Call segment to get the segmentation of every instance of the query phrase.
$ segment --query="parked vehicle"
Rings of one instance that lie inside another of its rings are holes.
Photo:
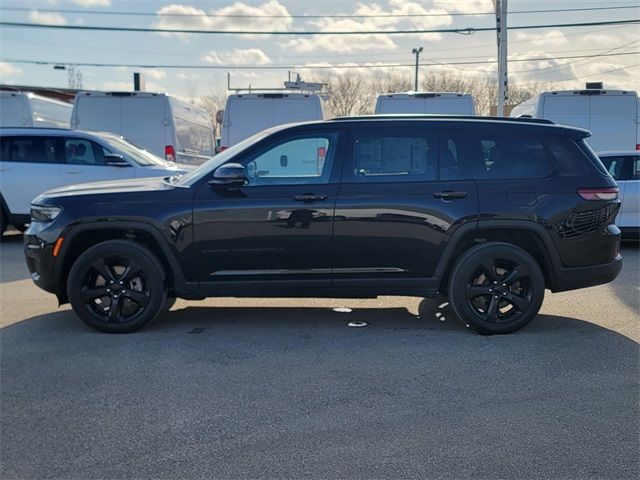
[[[107,131],[121,135],[132,142],[167,160],[190,164],[200,164],[214,156],[216,143],[208,114],[204,109],[180,101],[166,94],[142,92],[79,92],[73,105],[72,128],[90,131]]]
[[[193,167],[168,162],[131,144],[118,135],[107,133],[91,133],[61,129],[1,128],[0,133],[0,169],[2,176],[0,187],[0,236],[9,223],[22,231],[29,221],[30,201],[42,192],[61,186],[87,182],[173,175],[184,173]],[[71,191],[76,187],[68,187]]]
[[[71,104],[27,92],[5,91],[0,91],[0,127],[40,127],[69,128],[72,111],[73,108]]]
[[[598,155],[605,167],[616,181],[620,190],[619,195],[622,202],[621,208],[617,218],[617,224],[622,231],[623,238],[640,238],[640,151],[611,151],[609,152],[599,152]]]
[[[589,88],[582,90],[554,91],[541,93],[513,108],[510,117],[526,116],[553,120],[556,123],[588,129],[592,132],[592,137],[587,141],[595,151],[616,150],[640,150],[640,113],[638,96],[635,91],[607,90],[600,88]]]
[[[438,292],[446,292],[457,315],[481,333],[508,333],[523,327],[538,314],[546,290],[565,291],[613,281],[621,269],[620,230],[613,224],[620,205],[616,183],[584,141],[590,132],[542,120],[441,116],[377,116],[343,118],[269,129],[243,141],[183,177],[103,183],[51,190],[35,199],[25,246],[28,266],[37,285],[57,295],[61,304],[70,302],[77,315],[91,327],[107,332],[131,332],[150,322],[172,298],[200,299],[211,296],[372,297],[379,295],[433,296]]]
[[[376,100],[375,111],[376,114],[400,114],[404,113],[413,114],[449,114],[472,115],[476,114],[473,95],[464,93],[437,93],[415,92],[408,92],[404,93],[394,93],[379,95]]]
[[[323,84],[301,82],[298,78],[298,82],[285,82],[285,89],[266,89],[271,91],[256,93],[256,88],[247,92],[242,89],[235,89],[236,93],[229,96],[225,107],[221,132],[220,150],[224,150],[261,131],[274,126],[304,121],[321,120],[325,117],[325,109],[323,95],[319,93]]]

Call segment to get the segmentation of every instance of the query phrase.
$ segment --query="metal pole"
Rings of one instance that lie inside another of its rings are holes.
[[[505,106],[508,100],[508,86],[507,43],[508,39],[507,34],[507,0],[493,0],[496,14],[497,39],[498,53],[498,93],[496,113],[497,116],[503,116]]]
[[[413,48],[412,53],[416,56],[415,71],[415,85],[414,89],[417,93],[418,89],[418,78],[419,60],[419,56],[422,51],[423,51],[423,47],[418,47],[420,48]]]

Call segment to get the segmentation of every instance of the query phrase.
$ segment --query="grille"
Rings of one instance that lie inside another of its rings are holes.
[[[599,227],[609,224],[617,212],[618,204],[610,204],[605,207],[593,210],[571,213],[559,226],[559,233],[562,238],[570,238],[596,231]]]

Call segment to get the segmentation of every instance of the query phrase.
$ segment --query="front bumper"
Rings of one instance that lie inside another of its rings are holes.
[[[55,273],[55,263],[57,258],[53,256],[53,244],[47,242],[35,235],[29,235],[28,230],[24,237],[24,248],[26,263],[32,279],[35,284],[44,290],[57,295],[61,292]]]

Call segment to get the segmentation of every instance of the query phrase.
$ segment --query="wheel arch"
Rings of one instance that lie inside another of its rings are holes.
[[[155,255],[162,265],[166,273],[166,286],[171,293],[178,289],[186,283],[184,273],[175,255],[170,246],[159,231],[151,225],[137,222],[96,222],[74,226],[62,234],[65,240],[60,253],[61,261],[58,265],[56,274],[60,288],[58,298],[61,304],[68,302],[68,294],[66,286],[69,273],[71,267],[80,254],[92,246],[110,240],[126,240],[145,246]]]
[[[508,243],[518,247],[530,254],[537,262],[542,270],[547,288],[552,288],[555,282],[555,266],[561,264],[557,249],[548,232],[539,224],[528,221],[492,220],[488,221],[480,221],[475,225],[469,225],[461,226],[454,234],[448,244],[436,271],[440,291],[445,291],[449,276],[455,262],[463,252],[475,245],[490,241],[496,241]]]

